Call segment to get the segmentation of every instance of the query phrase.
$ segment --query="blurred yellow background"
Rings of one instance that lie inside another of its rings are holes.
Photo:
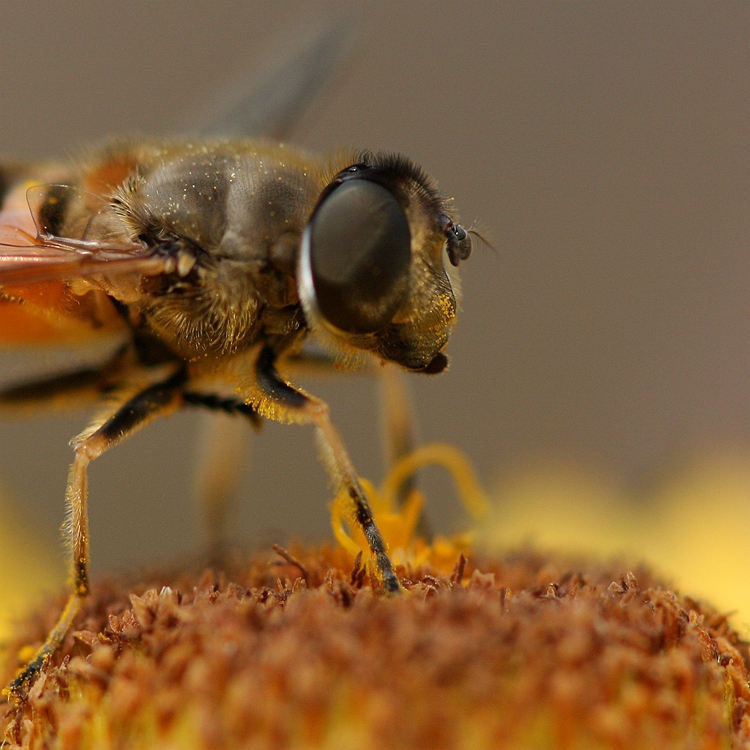
[[[707,600],[724,612],[735,612],[734,625],[750,635],[750,453],[737,450],[697,457],[686,465],[668,472],[649,490],[634,498],[614,483],[569,464],[558,463],[525,467],[505,476],[493,486],[494,517],[481,534],[482,542],[497,552],[526,543],[539,548],[619,558],[634,565],[643,561],[686,595]]]
[[[491,519],[478,530],[478,545],[499,554],[526,545],[573,555],[590,555],[605,559],[616,557],[634,567],[643,562],[662,576],[666,583],[695,598],[705,599],[724,612],[731,612],[734,626],[750,637],[750,543],[750,453],[735,451],[696,458],[690,465],[668,473],[653,491],[635,498],[599,476],[562,462],[526,466],[496,481],[491,492],[493,503]],[[0,547],[3,561],[0,570],[0,638],[6,637],[13,621],[36,603],[43,594],[58,591],[64,579],[59,546],[50,546],[20,527],[6,498],[0,505]]]
[[[9,496],[0,496],[0,641],[9,635],[14,621],[25,614],[47,594],[57,593],[64,582],[64,569],[60,545],[52,546],[23,526],[18,520]]]

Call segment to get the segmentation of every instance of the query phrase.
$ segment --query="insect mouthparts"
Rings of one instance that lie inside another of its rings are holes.
[[[438,374],[444,371],[447,367],[449,362],[448,356],[441,352],[436,355],[433,358],[425,367],[415,370],[414,372],[431,375],[434,374]]]

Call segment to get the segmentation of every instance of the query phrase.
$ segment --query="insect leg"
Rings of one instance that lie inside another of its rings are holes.
[[[282,421],[289,421],[314,425],[323,449],[328,470],[337,485],[345,488],[353,504],[355,519],[362,529],[375,560],[387,592],[398,592],[401,588],[392,566],[381,534],[375,523],[370,506],[347,451],[330,418],[328,405],[321,400],[300,391],[281,379],[275,367],[277,355],[271,347],[267,346],[260,351],[256,365],[257,384],[263,398],[263,410],[269,417]]]
[[[393,471],[397,464],[415,450],[415,421],[410,390],[403,371],[393,366],[381,367],[380,380],[380,391],[381,413],[384,452],[389,472]],[[396,498],[399,505],[403,506],[410,494],[416,489],[418,484],[414,475],[409,475],[400,486]],[[421,536],[429,540],[434,536],[423,511],[417,523],[416,531]]]
[[[410,391],[404,372],[395,366],[380,367],[376,365],[365,372],[369,375],[373,375],[378,379],[380,387],[379,397],[383,451],[388,472],[392,471],[398,462],[413,452],[415,447],[415,422]],[[324,352],[311,354],[302,351],[284,361],[304,375],[323,375],[336,373],[335,360],[327,356]],[[417,485],[415,478],[411,475],[400,485],[397,497],[398,504],[402,505]],[[418,523],[417,530],[423,536],[428,538],[432,536],[423,513]]]
[[[115,384],[122,382],[122,373],[126,363],[127,349],[123,346],[108,360],[99,365],[83,367],[79,369],[43,377],[29,382],[3,387],[0,391],[0,408],[43,409],[45,414],[50,407],[70,408],[94,403]]]
[[[243,460],[246,453],[248,419],[257,430],[262,426],[262,420],[252,407],[238,399],[187,391],[182,395],[186,404],[205,408],[211,411],[202,427],[200,458],[196,481],[196,494],[206,528],[209,558],[213,561],[221,561],[224,547],[224,533],[228,508],[241,480]],[[236,415],[246,419],[235,419]]]
[[[380,379],[380,395],[384,453],[388,467],[392,469],[401,459],[413,452],[415,443],[413,410],[407,384],[401,371],[393,367],[383,367]],[[399,500],[402,504],[415,484],[413,478],[409,478],[400,488]]]
[[[87,468],[89,463],[154,418],[174,412],[183,405],[182,390],[186,381],[186,374],[181,370],[162,382],[149,386],[118,406],[113,413],[82,433],[71,441],[75,451],[75,458],[70,470],[66,495],[68,514],[65,530],[72,554],[71,572],[73,581],[73,590],[61,615],[45,642],[30,661],[4,691],[12,700],[21,701],[26,690],[49,658],[61,645],[84,599],[89,594],[89,536],[87,502]]]
[[[382,442],[385,461],[390,471],[401,459],[413,452],[415,446],[414,417],[408,384],[405,380],[405,373],[395,366],[380,366],[376,365],[364,371],[367,375],[374,376],[378,379],[380,387],[379,395],[382,431]],[[303,351],[285,359],[285,363],[300,373],[306,375],[329,375],[337,373],[335,366],[335,360],[323,352],[308,353]],[[409,478],[401,486],[398,500],[403,502],[415,485],[413,478]]]
[[[0,391],[0,407],[35,407],[39,408],[53,406],[57,403],[63,407],[69,408],[81,401],[89,403],[101,394],[102,386],[107,372],[101,368],[87,368],[5,388]]]

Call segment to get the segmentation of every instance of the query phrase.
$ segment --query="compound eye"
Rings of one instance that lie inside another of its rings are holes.
[[[303,238],[301,265],[302,292],[311,302],[325,321],[339,331],[354,334],[374,333],[387,325],[405,300],[408,290],[411,250],[410,228],[404,210],[391,192],[380,184],[364,179],[351,179],[336,187],[316,210]]]

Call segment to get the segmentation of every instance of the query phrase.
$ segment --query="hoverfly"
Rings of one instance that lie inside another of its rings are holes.
[[[0,391],[0,404],[11,405],[84,396],[100,404],[95,421],[72,441],[74,455],[66,495],[74,588],[56,626],[36,655],[5,691],[18,700],[47,659],[61,643],[89,590],[89,538],[87,504],[88,463],[153,419],[192,405],[257,422],[267,419],[314,425],[332,481],[348,492],[356,521],[364,531],[385,591],[396,592],[400,587],[356,472],[323,401],[293,385],[286,376],[317,358],[305,346],[312,339],[322,346],[326,364],[393,363],[410,372],[439,373],[448,364],[444,352],[457,313],[456,267],[471,254],[471,240],[425,173],[403,156],[369,152],[341,154],[326,161],[276,143],[255,140],[203,138],[162,141],[114,141],[94,150],[83,160],[47,166],[0,166],[0,343],[52,343],[105,337],[119,343],[111,357],[99,364]]]

